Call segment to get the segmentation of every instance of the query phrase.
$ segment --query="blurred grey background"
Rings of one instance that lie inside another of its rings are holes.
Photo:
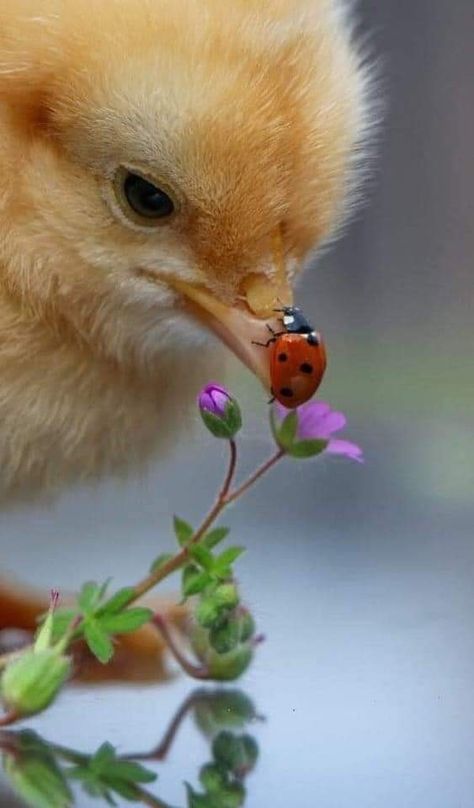
[[[295,464],[287,460],[227,517],[235,538],[249,548],[240,568],[243,591],[268,639],[242,685],[268,720],[256,730],[261,749],[260,765],[249,783],[248,806],[309,808],[471,808],[474,804],[473,746],[474,742],[474,522],[473,203],[474,169],[473,144],[474,8],[472,0],[367,0],[360,5],[360,30],[378,60],[387,107],[369,201],[345,236],[304,279],[297,294],[326,337],[331,362],[320,396],[350,416],[346,436],[362,444],[366,454],[365,466],[333,460]],[[168,548],[172,512],[194,519],[206,509],[221,475],[222,448],[197,429],[196,437],[145,480],[123,486],[110,483],[65,495],[53,509],[35,508],[1,516],[1,566],[43,586],[75,587],[93,575],[123,584],[141,576],[152,555]],[[182,678],[159,689],[72,692],[33,726],[53,740],[91,750],[105,739],[126,748],[151,746],[192,684]],[[259,388],[237,366],[232,383],[249,417],[241,444],[242,468],[251,467],[271,449]],[[160,794],[174,804],[184,804],[183,779],[196,780],[197,765],[206,758],[190,725],[160,776]]]

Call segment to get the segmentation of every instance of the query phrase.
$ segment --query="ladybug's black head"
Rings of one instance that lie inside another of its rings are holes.
[[[286,306],[279,310],[283,313],[283,325],[288,333],[303,334],[311,334],[315,331],[313,327],[306,318],[300,308],[293,306]]]

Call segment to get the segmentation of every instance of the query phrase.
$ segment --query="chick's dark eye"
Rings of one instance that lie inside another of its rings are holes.
[[[174,203],[167,193],[137,174],[128,173],[124,179],[123,188],[123,192],[128,203],[134,212],[140,216],[149,219],[161,219],[170,216],[174,211]]]

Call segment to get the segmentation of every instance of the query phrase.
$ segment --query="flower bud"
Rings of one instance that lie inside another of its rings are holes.
[[[222,729],[241,728],[255,719],[256,715],[255,705],[245,694],[238,690],[218,690],[208,693],[198,699],[194,713],[195,719],[200,729],[207,737],[212,738]]]
[[[239,597],[237,587],[232,583],[225,583],[218,586],[212,596],[216,604],[220,607],[231,609],[235,608],[239,602]]]
[[[248,735],[239,736],[227,731],[222,731],[214,740],[212,749],[214,758],[224,769],[236,775],[242,775],[246,773],[254,767],[258,754],[258,748],[256,743],[252,737]]]
[[[31,650],[26,652],[6,667],[1,680],[0,686],[2,699],[6,708],[20,716],[32,715],[45,709],[53,700],[71,673],[71,660],[51,647],[38,652]]]
[[[208,792],[213,793],[219,792],[221,789],[226,787],[228,783],[228,778],[225,770],[214,763],[209,763],[202,767],[199,776],[200,783]]]
[[[248,668],[253,656],[253,647],[251,643],[238,644],[234,649],[227,653],[219,654],[212,646],[210,640],[209,631],[203,628],[199,625],[195,625],[191,632],[190,638],[193,649],[201,663],[206,667],[209,673],[210,677],[218,681],[231,681],[236,679]]]
[[[198,622],[203,628],[209,628],[218,623],[221,618],[221,610],[212,597],[208,596],[201,599],[197,605],[195,615]]]
[[[2,758],[4,771],[14,791],[26,804],[36,808],[66,808],[73,805],[74,798],[63,773],[58,766],[53,755],[46,744],[33,733],[27,732],[17,735],[18,746],[13,752],[4,754]]]
[[[245,642],[251,639],[255,633],[256,628],[254,619],[250,612],[246,608],[241,608],[238,615],[240,634],[240,641]]]
[[[225,388],[215,383],[210,383],[203,388],[199,395],[198,400],[199,409],[204,423],[209,430],[215,437],[230,440],[235,436],[242,426],[242,421],[240,409],[238,403]]]
[[[218,654],[225,654],[231,651],[238,645],[240,637],[240,625],[237,617],[233,615],[229,615],[229,617],[220,624],[211,628],[209,635],[209,640],[212,647]]]

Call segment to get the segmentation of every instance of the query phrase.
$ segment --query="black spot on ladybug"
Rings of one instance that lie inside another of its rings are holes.
[[[286,362],[288,358],[287,354],[283,352],[278,355],[278,361],[281,362]]]
[[[280,395],[287,398],[291,398],[293,395],[293,391],[290,389],[292,388],[284,387],[280,389]]]
[[[300,371],[305,374],[309,374],[313,373],[313,366],[309,363],[305,362],[300,365]]]

